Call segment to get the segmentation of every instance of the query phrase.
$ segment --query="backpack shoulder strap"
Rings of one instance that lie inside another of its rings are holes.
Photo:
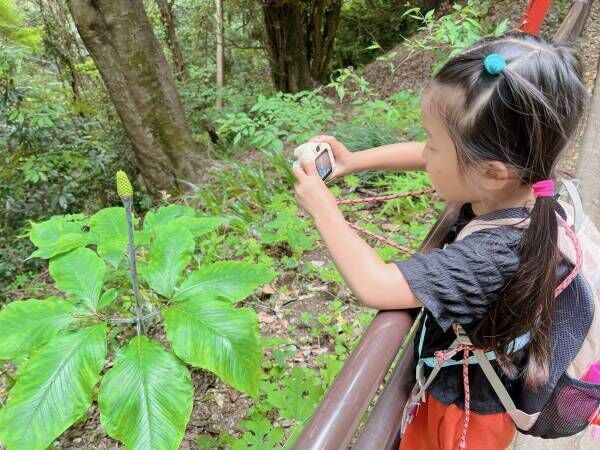
[[[478,363],[500,401],[506,411],[510,416],[517,427],[524,431],[531,429],[538,417],[540,413],[528,414],[518,409],[500,378],[492,366],[483,350],[474,347],[472,351]],[[466,336],[465,332],[461,325],[457,323],[457,327],[460,333]],[[469,337],[462,337],[463,341]]]
[[[584,222],[585,217],[585,213],[583,207],[582,200],[575,183],[575,180],[571,179],[565,179],[560,181],[559,188],[564,186],[571,200],[573,208],[573,216],[574,228],[575,234],[579,232]]]
[[[528,414],[518,409],[504,385],[489,361],[485,356],[483,351],[479,349],[474,349],[473,352],[478,362],[478,363],[506,411],[511,417],[516,426],[521,430],[526,431],[532,428],[536,421],[540,413]]]
[[[465,238],[469,235],[482,230],[506,226],[512,226],[520,228],[527,228],[530,222],[530,218],[503,218],[505,219],[485,220],[474,219],[465,225],[459,233],[456,239],[457,241]]]

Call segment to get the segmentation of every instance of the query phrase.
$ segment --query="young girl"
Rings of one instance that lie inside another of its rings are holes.
[[[333,196],[317,174],[314,162],[305,159],[294,171],[297,181],[295,188],[297,201],[311,215],[340,273],[361,303],[375,309],[425,308],[425,330],[422,355],[433,356],[436,351],[447,349],[456,336],[451,324],[461,323],[476,347],[496,351],[497,359],[492,363],[510,393],[524,385],[536,390],[553,376],[548,370],[552,351],[549,337],[556,303],[554,291],[566,269],[557,245],[559,207],[552,191],[556,165],[574,134],[583,111],[587,92],[582,82],[580,61],[570,48],[546,42],[529,34],[509,33],[501,37],[482,40],[445,64],[426,88],[422,98],[422,119],[428,138],[426,143],[393,144],[353,154],[331,136],[318,136],[312,140],[330,143],[336,159],[335,177],[367,169],[426,170],[439,196],[448,201],[464,203],[459,219],[446,239],[445,247],[395,263],[384,263],[374,250],[346,224]],[[468,449],[502,450],[510,445],[516,429],[478,365],[470,366],[470,420],[465,428],[463,368],[457,365],[444,368],[427,390],[426,401],[422,403],[402,439],[401,450],[455,449],[468,443]],[[528,228],[504,226],[477,231],[454,243],[457,233],[473,218],[490,221],[508,218],[531,218]],[[523,350],[507,353],[507,344],[528,332],[531,340]],[[547,394],[542,388],[540,398]]]

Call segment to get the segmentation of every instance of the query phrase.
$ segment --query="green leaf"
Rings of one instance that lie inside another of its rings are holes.
[[[192,365],[209,370],[217,374],[225,381],[236,388],[253,396],[257,396],[260,371],[260,365],[262,353],[259,337],[257,316],[254,310],[249,308],[237,308],[225,301],[208,297],[198,297],[192,300],[176,303],[163,311],[167,336],[177,356]]]
[[[219,217],[195,217],[183,216],[174,220],[174,224],[181,226],[189,230],[194,237],[198,237],[213,231],[226,222],[226,219]]]
[[[70,314],[77,308],[69,302],[53,297],[43,300],[35,300],[15,301],[5,306],[0,313],[0,360],[11,359],[28,355],[33,350],[46,342],[76,319]]]
[[[66,293],[74,295],[78,299],[90,310],[96,310],[106,269],[105,263],[90,249],[82,247],[60,256],[54,258],[50,261],[49,268],[50,274],[55,281],[58,289]]]
[[[125,255],[126,248],[128,243],[128,235],[125,211],[124,207],[113,207],[100,210],[90,218],[90,229],[94,237],[97,244],[97,248],[98,254],[116,268],[118,268],[120,262]]]
[[[291,372],[290,377],[285,379],[283,388],[274,387],[267,392],[267,402],[273,406],[279,409],[280,417],[288,419],[294,419],[303,422],[308,419],[314,411],[315,407],[324,395],[324,391],[319,378],[310,369],[294,367]]]
[[[268,450],[274,450],[282,448],[277,444],[280,444],[284,436],[284,431],[281,427],[272,428],[270,421],[262,416],[248,420],[242,421],[241,425],[248,430],[242,437],[233,444],[232,450],[243,450],[247,449]]]
[[[299,248],[305,250],[309,250],[313,247],[314,241],[311,237],[306,235],[306,233],[295,230],[289,230],[287,234],[288,238],[288,242],[293,249],[297,249]]]
[[[150,230],[170,224],[175,219],[181,217],[194,217],[195,213],[194,209],[190,207],[176,204],[172,204],[167,206],[162,207],[155,211],[149,211],[144,218],[143,226],[144,230]]]
[[[112,288],[110,289],[105,291],[102,295],[99,302],[98,307],[99,310],[103,309],[112,304],[117,297],[118,292],[116,288]]]
[[[101,422],[104,428],[110,436],[123,442],[128,449],[177,449],[184,436],[185,429],[191,413],[193,400],[193,388],[189,371],[173,354],[165,350],[162,345],[144,336],[136,336],[119,353],[113,367],[107,372],[101,384],[98,396]]]
[[[140,274],[146,281],[150,287],[163,296],[171,299],[175,288],[183,271],[191,260],[195,244],[192,234],[186,229],[177,225],[173,225],[161,228],[157,237],[151,245],[149,253],[149,263],[140,267]]]
[[[505,33],[508,27],[508,19],[504,19],[503,21],[498,24],[494,32],[495,37],[496,36],[499,36]]]
[[[195,298],[200,296],[204,298],[208,296],[222,296],[235,303],[247,297],[258,287],[272,280],[275,275],[273,271],[264,266],[242,261],[224,261],[205,266],[190,274],[177,291],[174,298],[181,301]]]
[[[8,450],[26,450],[44,449],[78,419],[84,415],[91,404],[93,387],[97,384],[106,355],[106,329],[103,324],[60,333],[38,352],[18,370],[16,385],[10,390],[6,406],[0,410],[0,441],[4,443]]]
[[[82,232],[83,222],[79,221],[69,221],[64,217],[60,216],[41,223],[32,223],[31,230],[29,235],[31,242],[39,248],[31,254],[27,259],[36,257],[48,259],[59,254],[67,252],[75,248],[85,246],[88,242],[89,234]]]

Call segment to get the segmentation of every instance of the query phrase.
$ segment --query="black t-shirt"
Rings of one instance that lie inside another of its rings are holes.
[[[421,357],[432,357],[435,351],[447,349],[456,337],[451,325],[459,322],[467,332],[485,315],[497,298],[497,294],[519,267],[519,246],[523,230],[516,227],[504,226],[477,231],[458,241],[454,242],[457,235],[464,226],[475,217],[469,204],[462,207],[458,219],[445,239],[446,248],[433,250],[428,254],[415,254],[412,258],[395,263],[402,272],[415,296],[423,303],[427,317],[425,337]],[[445,366],[427,391],[443,404],[464,407],[463,365]],[[471,388],[471,411],[482,414],[496,413],[504,410],[496,395],[478,364],[471,364],[469,368],[469,380]],[[477,217],[478,220],[494,220],[508,218],[526,218],[530,212],[524,208],[509,208],[488,213]],[[514,353],[514,361],[520,369],[525,360],[525,350]],[[508,390],[518,389],[517,384],[504,377],[497,371]],[[418,345],[423,325],[422,321],[415,338],[415,353],[418,360]],[[425,365],[425,377],[433,370]],[[461,360],[463,354],[459,354],[454,359]]]

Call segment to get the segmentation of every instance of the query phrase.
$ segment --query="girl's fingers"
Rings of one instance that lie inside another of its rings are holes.
[[[313,159],[300,159],[300,164],[305,173],[310,176],[314,175],[318,175],[316,165]]]
[[[293,165],[292,170],[293,174],[298,181],[299,181],[306,176],[306,174],[300,163],[297,160]]]
[[[332,136],[328,135],[318,135],[309,139],[309,142],[325,142],[331,144],[331,143],[336,141],[336,138]]]

